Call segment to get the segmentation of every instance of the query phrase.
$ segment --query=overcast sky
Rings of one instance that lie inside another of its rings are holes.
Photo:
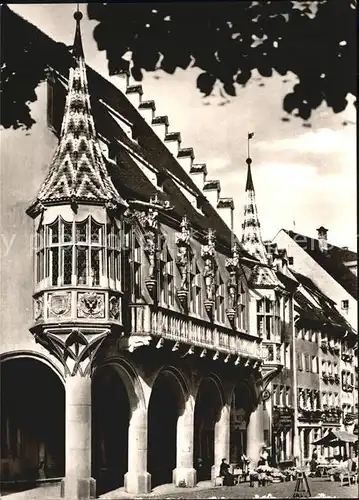
[[[217,95],[204,100],[195,85],[198,69],[177,70],[173,76],[160,72],[146,74],[142,82],[144,93],[143,99],[155,99],[157,115],[169,115],[170,131],[181,131],[182,147],[194,147],[195,163],[207,163],[208,179],[220,179],[222,188],[221,197],[233,197],[235,204],[235,230],[239,235],[243,212],[247,149],[247,132],[256,132],[251,144],[252,169],[260,220],[264,239],[272,239],[280,228],[293,229],[306,235],[316,237],[316,229],[322,225],[329,229],[328,238],[331,243],[356,249],[356,109],[351,105],[342,113],[335,115],[325,106],[318,109],[311,120],[312,128],[303,128],[301,120],[293,117],[289,123],[280,120],[287,115],[282,111],[282,98],[292,88],[294,80],[291,76],[282,77],[278,75],[263,80],[265,86],[256,78],[245,87],[238,88],[237,97],[226,100]],[[73,41],[74,27],[73,13],[77,4],[27,4],[21,5],[10,5],[12,9],[56,40],[71,45]],[[84,15],[82,23],[83,42],[87,63],[116,85],[116,77],[108,78],[106,52],[99,52],[92,32],[97,22],[88,20],[86,6],[82,3],[81,8]],[[348,122],[347,126],[341,125],[344,121]]]

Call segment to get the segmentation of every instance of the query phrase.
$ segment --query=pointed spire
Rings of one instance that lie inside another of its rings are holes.
[[[251,170],[252,161],[248,154],[247,162],[247,177],[245,189],[246,195],[246,201],[244,209],[244,220],[242,226],[242,244],[244,249],[263,264],[267,264],[269,263],[266,249],[262,239],[261,231],[256,202],[254,186]],[[269,268],[259,267],[253,271],[252,284],[255,286],[275,286],[279,283],[273,270]],[[249,133],[248,140],[252,137]]]
[[[93,119],[88,88],[87,75],[81,36],[80,22],[83,14],[78,10],[74,15],[76,22],[76,28],[73,49],[73,54],[75,61],[74,67],[70,68],[68,89],[59,143],[52,160],[48,174],[41,187],[36,200],[29,209],[30,212],[39,212],[42,205],[68,202],[76,206],[79,202],[88,203],[103,204],[110,208],[114,208],[119,205],[127,206],[126,202],[122,199],[113,184],[107,169],[97,136]]]

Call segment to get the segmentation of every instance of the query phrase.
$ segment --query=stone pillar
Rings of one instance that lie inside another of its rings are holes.
[[[95,498],[95,481],[91,476],[91,376],[81,376],[78,371],[75,375],[66,377],[65,393],[65,477],[62,482],[61,487],[61,496],[68,500],[85,499]]]
[[[221,411],[219,420],[215,423],[214,436],[215,443],[214,444],[214,463],[211,470],[211,477],[212,481],[218,476],[219,472],[220,465],[223,458],[229,461],[230,442],[230,405],[224,405]]]
[[[142,408],[136,408],[132,413],[130,420],[128,435],[128,471],[124,477],[125,492],[132,494],[140,494],[149,493],[151,489],[151,477],[147,470],[147,436],[148,428],[147,411]]]
[[[249,420],[247,428],[247,455],[253,465],[257,465],[260,455],[262,447],[264,442],[263,419],[263,413],[262,404],[260,403],[250,415]]]
[[[177,423],[177,440],[176,447],[177,451],[176,462],[176,467],[173,471],[173,483],[177,486],[184,481],[187,487],[194,487],[197,481],[196,472],[193,466],[193,448],[194,426],[194,407],[192,400],[188,399],[186,402],[183,412],[179,417]]]

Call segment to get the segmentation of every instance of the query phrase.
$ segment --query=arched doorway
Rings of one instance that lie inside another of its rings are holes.
[[[39,479],[63,477],[65,466],[65,392],[63,383],[58,374],[39,358],[23,356],[8,358],[1,361],[1,474],[2,481],[16,481],[20,480],[32,482]]]
[[[177,438],[177,424],[179,416],[183,413],[185,405],[183,392],[179,381],[176,375],[169,371],[162,371],[157,377],[154,385],[152,389],[148,411],[148,471],[151,475],[151,479],[152,487],[161,484],[172,483],[172,473],[176,466]]]
[[[240,464],[242,454],[247,454],[247,428],[250,414],[253,407],[253,396],[247,385],[239,382],[233,390],[231,404],[230,427],[230,462]]]
[[[194,466],[197,471],[197,481],[201,481],[211,479],[211,468],[215,461],[214,447],[215,443],[215,426],[219,419],[222,406],[221,398],[218,386],[213,380],[208,378],[201,382],[196,399],[194,417]]]
[[[114,364],[100,368],[95,374],[92,383],[92,473],[97,483],[97,493],[102,494],[122,486],[124,482],[124,476],[128,469],[128,433],[130,414],[130,406],[128,394],[124,383]]]

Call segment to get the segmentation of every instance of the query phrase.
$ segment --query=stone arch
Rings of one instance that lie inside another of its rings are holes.
[[[142,384],[135,366],[128,360],[119,356],[116,356],[109,358],[103,363],[96,367],[93,374],[93,378],[97,377],[100,370],[107,366],[111,366],[118,372],[122,379],[127,391],[131,406],[132,411],[138,407],[143,409],[147,408],[146,398],[144,392]]]
[[[218,423],[220,420],[222,411],[225,406],[225,395],[222,383],[219,378],[214,373],[209,373],[202,378],[197,388],[194,412],[194,454],[193,458],[194,466],[197,470],[197,477],[198,481],[210,479],[212,475],[212,470],[215,463],[215,442],[216,428],[218,432]]]
[[[190,400],[190,404],[193,406],[191,397],[191,393],[189,381],[186,377],[184,372],[179,368],[175,366],[171,365],[165,365],[158,370],[152,382],[152,387],[154,387],[156,381],[161,374],[165,374],[167,373],[173,377],[179,385],[181,389],[182,395],[184,401]]]
[[[241,380],[236,384],[234,385],[230,395],[230,459],[232,463],[241,463],[241,457],[243,454],[247,454],[247,429],[250,416],[251,413],[255,407],[256,401],[256,396],[253,386],[246,380]]]
[[[145,401],[142,386],[135,368],[129,361],[121,357],[113,357],[95,368],[92,380],[92,408],[93,422],[92,457],[93,475],[97,481],[97,491],[101,494],[124,485],[124,478],[129,466],[129,427],[132,416],[139,409],[144,409]]]
[[[46,365],[57,375],[64,386],[65,386],[65,380],[64,375],[61,369],[54,363],[52,359],[45,355],[41,353],[35,351],[29,350],[21,350],[17,351],[9,351],[4,353],[0,353],[0,363],[5,362],[10,360],[26,358],[36,360]]]
[[[5,480],[22,480],[33,481],[40,478],[53,477],[60,477],[64,476],[65,456],[65,401],[64,378],[59,368],[45,354],[24,350],[5,352],[0,355],[1,369],[1,443],[1,477]]]
[[[173,471],[176,467],[177,453],[177,428],[179,420],[185,411],[185,407],[188,400],[191,401],[189,387],[187,382],[181,370],[173,366],[168,365],[161,368],[157,373],[153,381],[152,386],[151,394],[148,407],[148,471],[151,475],[152,482],[152,486],[172,482],[173,478]]]

